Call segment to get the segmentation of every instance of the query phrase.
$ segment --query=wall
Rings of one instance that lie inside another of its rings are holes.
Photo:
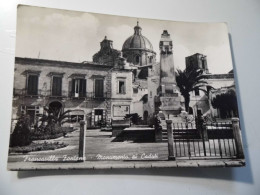
[[[141,101],[135,101],[137,102],[132,102],[131,113],[137,113],[141,118],[143,115],[144,110],[143,106],[143,102]]]
[[[193,113],[194,115],[197,114],[197,110],[199,109],[201,110],[203,114],[210,114],[215,117],[218,115],[217,110],[213,108],[212,109],[211,103],[207,100],[206,95],[203,91],[198,92],[201,94],[198,96],[196,96],[194,91],[190,93],[190,107],[193,108]],[[232,78],[233,75],[224,74],[222,75],[218,75],[216,76],[220,78],[213,78],[207,79],[208,84],[214,88],[215,89],[223,88],[228,87],[234,85],[234,78]],[[214,75],[212,75],[212,77],[217,77]]]
[[[103,76],[104,78],[104,86],[106,86],[106,77],[108,73],[107,72],[111,67],[101,69],[96,65],[99,70],[95,70],[95,69],[82,66],[80,67],[82,68],[73,67],[73,63],[69,67],[59,66],[58,64],[55,66],[49,64],[44,65],[44,63],[42,63],[38,65],[34,65],[32,64],[28,65],[20,64],[16,63],[15,70],[15,78],[20,78],[15,80],[14,84],[14,88],[17,89],[22,89],[26,88],[26,75],[22,75],[24,71],[29,70],[41,71],[40,73],[39,80],[38,89],[42,89],[45,82],[47,86],[47,90],[51,90],[51,77],[47,75],[51,72],[66,73],[63,75],[62,82],[62,90],[63,90],[68,93],[69,91],[69,83],[72,79],[70,76],[73,74],[86,74],[85,78],[87,79],[87,92],[93,92],[94,90],[94,79],[93,75]],[[104,87],[104,92],[106,92],[106,87]]]
[[[132,72],[128,70],[113,70],[111,74],[111,83],[113,83],[113,85],[111,87],[111,118],[114,120],[122,120],[126,114],[127,113],[129,114],[131,109],[132,109],[131,103],[132,97]],[[125,92],[124,94],[120,94],[118,90],[119,90],[118,82],[119,80],[123,80],[125,83]],[[122,112],[115,115],[115,107],[119,107],[122,106]],[[129,110],[125,111],[126,106],[129,108],[127,109]]]
[[[98,108],[107,109],[107,104],[105,99],[89,99],[81,98],[77,99],[73,98],[69,98],[69,94],[71,91],[71,82],[72,80],[71,75],[79,74],[86,75],[83,77],[87,80],[86,93],[94,93],[94,83],[96,78],[102,78],[104,81],[104,93],[106,98],[106,93],[108,88],[111,87],[111,82],[107,80],[108,71],[112,67],[103,67],[100,69],[99,65],[94,66],[95,68],[94,70],[93,66],[87,66],[83,64],[76,64],[74,68],[73,63],[67,63],[66,67],[63,62],[58,62],[56,63],[52,61],[48,63],[42,60],[36,60],[30,59],[26,60],[22,59],[22,62],[19,63],[20,59],[17,59],[18,62],[15,65],[15,74],[14,89],[22,89],[26,88],[26,84],[27,76],[23,73],[26,71],[40,71],[38,85],[38,89],[43,91],[39,93],[40,96],[28,97],[22,96],[19,98],[14,98],[13,103],[14,108],[13,111],[12,119],[17,119],[21,112],[20,105],[33,106],[39,106],[39,114],[43,114],[43,107],[47,105],[53,101],[58,101],[62,103],[64,111],[69,110],[82,110],[83,114],[85,115],[85,119],[91,116],[91,113],[94,108]],[[45,90],[50,92],[52,79],[49,72],[65,73],[62,78],[62,95],[65,97],[59,98],[50,97],[48,92],[44,92]],[[91,98],[92,94],[91,94],[86,96]],[[12,126],[14,126],[15,122],[16,121],[12,122]],[[44,85],[46,87],[44,90]],[[42,94],[46,94],[45,96]]]
[[[132,72],[127,70],[120,70],[116,71],[116,70],[112,72],[111,81],[114,85],[112,87],[111,94],[111,98],[114,99],[131,99],[132,97]],[[123,79],[125,82],[125,93],[123,94],[119,94],[118,89],[118,79]]]

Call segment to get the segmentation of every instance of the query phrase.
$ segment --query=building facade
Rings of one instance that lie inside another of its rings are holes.
[[[44,114],[44,106],[59,112],[64,112],[68,110],[73,111],[70,113],[72,122],[78,122],[86,119],[88,127],[94,127],[99,126],[101,122],[109,122],[113,119],[123,119],[126,113],[130,113],[132,92],[132,71],[124,68],[124,63],[121,57],[117,57],[113,64],[107,63],[89,62],[77,63],[57,61],[39,59],[21,58],[17,57],[15,61],[15,74],[13,100],[13,119],[17,119],[22,114],[29,114],[32,124],[36,123],[39,115]],[[101,47],[101,53],[103,49],[108,49]],[[101,54],[99,57],[102,58]]]
[[[190,93],[190,103],[189,114],[198,115],[203,114],[201,115],[207,116],[205,115],[210,116],[215,118],[219,118],[221,117],[218,110],[214,109],[211,102],[213,97],[215,97],[216,96],[214,94],[218,91],[227,91],[223,89],[226,89],[232,87],[235,91],[234,84],[234,76],[233,71],[231,71],[225,74],[213,74],[209,73],[209,71],[207,63],[207,56],[197,53],[193,55],[186,57],[186,70],[188,71],[194,69],[192,68],[198,69],[202,69],[204,73],[206,76],[206,80],[208,84],[208,85],[212,87],[212,89],[210,89],[206,87],[203,89],[208,92],[207,93],[197,90]]]

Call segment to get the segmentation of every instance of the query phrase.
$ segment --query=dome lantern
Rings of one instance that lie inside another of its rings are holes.
[[[137,35],[141,35],[142,28],[139,26],[139,21],[137,21],[137,24],[134,28],[134,34]]]

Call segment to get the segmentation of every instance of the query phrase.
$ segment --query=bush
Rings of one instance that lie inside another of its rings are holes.
[[[43,143],[31,143],[30,145],[26,146],[20,146],[22,147],[17,146],[12,148],[10,148],[9,152],[12,153],[26,153],[36,151],[54,150],[56,149],[63,148],[67,146],[68,146],[68,144],[56,142],[50,143],[45,142]]]
[[[238,115],[238,110],[236,94],[234,90],[230,89],[225,93],[219,94],[214,97],[211,102],[213,108],[221,110],[220,111],[220,117],[223,118],[229,118],[233,116],[233,115],[237,117]]]
[[[142,117],[139,116],[138,113],[132,113],[134,114],[129,114],[125,115],[124,119],[125,117],[125,119],[130,118],[131,122],[136,125],[138,125],[141,121]]]
[[[13,133],[11,134],[10,139],[10,147],[17,146],[25,146],[30,144],[31,143],[30,134],[30,117],[28,116],[22,115],[18,120],[17,124],[16,125]]]
[[[148,125],[151,127],[154,127],[156,131],[157,130],[162,129],[161,125],[160,122],[161,124],[159,117],[155,114],[153,114],[153,115],[149,117]]]
[[[38,131],[32,132],[31,135],[31,139],[34,140],[42,140],[53,139],[64,136],[68,133],[73,131],[73,128],[71,127],[56,127],[55,130],[51,131],[48,128],[38,129]]]

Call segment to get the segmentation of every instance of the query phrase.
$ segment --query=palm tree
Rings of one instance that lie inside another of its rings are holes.
[[[226,93],[222,93],[217,95],[211,101],[211,105],[212,103],[213,108],[218,109],[219,109],[221,118],[232,117],[233,115],[237,117],[238,116],[238,112],[237,99],[235,91],[233,89],[229,89]]]
[[[176,81],[181,93],[184,98],[185,102],[185,109],[187,113],[189,110],[190,96],[190,92],[197,90],[204,91],[207,95],[207,90],[204,89],[205,86],[212,88],[212,87],[208,85],[207,81],[205,80],[207,77],[204,73],[203,75],[203,70],[199,69],[194,69],[190,71],[187,71],[186,69],[183,71],[179,69],[177,69],[176,76]]]
[[[49,123],[48,124],[48,125],[52,125],[55,124],[60,127],[63,123],[68,122],[70,116],[71,115],[67,114],[71,112],[71,110],[68,110],[62,113],[60,109],[53,109],[49,107],[44,107],[44,109],[46,112],[45,114],[41,115],[40,121]]]

